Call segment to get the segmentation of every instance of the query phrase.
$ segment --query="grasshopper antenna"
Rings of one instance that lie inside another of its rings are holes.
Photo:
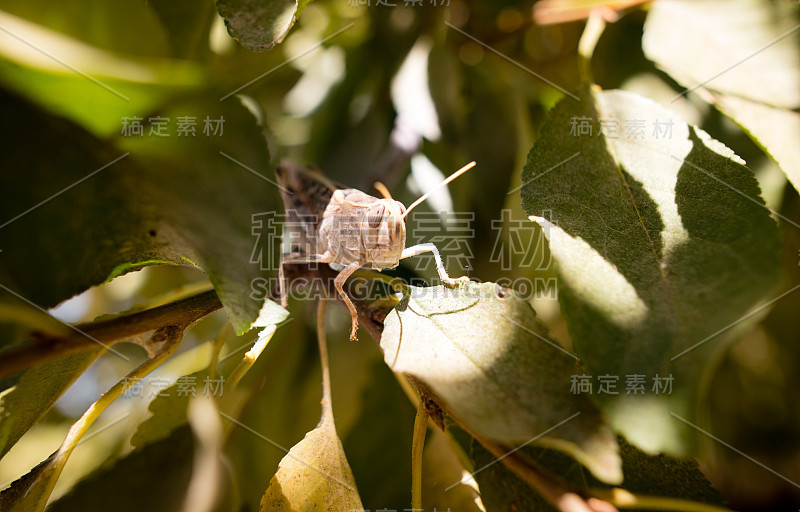
[[[379,191],[384,198],[389,199],[393,199],[387,187],[381,182],[375,182],[373,185],[375,189]]]
[[[477,164],[473,161],[458,170],[412,203],[401,216],[401,219],[406,217],[410,211],[428,198],[433,192],[454,180],[469,170]]]

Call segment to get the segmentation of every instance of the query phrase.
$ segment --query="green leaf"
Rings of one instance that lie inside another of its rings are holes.
[[[786,109],[800,107],[800,32],[797,27],[800,10],[790,2],[764,2],[757,0],[734,0],[727,2],[723,10],[715,0],[659,0],[654,2],[648,15],[643,37],[643,47],[646,55],[687,87],[702,86],[719,92]],[[685,30],[675,30],[679,25]]]
[[[43,310],[36,308],[9,294],[0,295],[0,350],[31,340],[31,333],[34,332],[38,335],[47,335],[55,338],[66,336],[72,333],[70,327]],[[10,380],[8,385],[0,387],[0,391],[13,384]],[[3,280],[2,275],[0,275],[0,284]]]
[[[438,429],[429,429],[428,434],[429,438],[424,448],[422,466],[423,483],[422,494],[423,510],[456,510],[460,512],[478,512],[483,509],[477,505],[480,501],[478,492],[472,486],[462,483],[465,469],[455,451],[461,448],[454,448],[455,443],[444,433]]]
[[[172,101],[170,108],[152,113],[169,119],[165,138],[150,134],[147,125],[142,136],[120,137],[116,146],[100,140],[69,121],[45,113],[23,99],[0,90],[0,103],[7,118],[15,125],[15,138],[0,141],[6,164],[15,170],[0,176],[0,216],[3,251],[0,255],[0,275],[6,285],[41,307],[51,307],[77,293],[116,276],[152,264],[196,265],[208,274],[237,332],[245,332],[258,316],[264,296],[253,293],[253,284],[272,276],[272,269],[251,259],[256,239],[251,232],[253,215],[278,210],[279,201],[269,168],[270,161],[262,129],[250,113],[234,99],[221,102],[216,94],[206,99]],[[193,116],[197,123],[195,136],[177,136],[178,116]],[[205,119],[223,120],[221,136],[205,132]]]
[[[281,43],[297,20],[305,7],[312,0],[218,0],[217,7],[220,15],[224,18],[229,34],[247,48],[254,51],[266,51]]]
[[[754,176],[728,148],[648,99],[618,91],[596,92],[583,89],[579,101],[564,99],[554,108],[528,158],[523,175],[522,202],[531,219],[542,225],[559,274],[559,298],[574,344],[592,379],[607,375],[618,380],[617,395],[603,394],[604,408],[616,428],[641,449],[682,454],[692,450],[689,428],[669,413],[696,421],[694,406],[704,390],[704,379],[713,368],[716,354],[747,324],[745,315],[772,291],[779,281],[779,231],[763,202]],[[646,389],[628,394],[626,384],[633,375],[642,376]],[[588,120],[593,135],[572,136],[580,118]],[[666,393],[666,381],[659,395],[653,389],[653,379],[673,378],[671,393]],[[641,124],[645,129],[643,137],[630,137],[629,123]],[[600,119],[609,136],[600,136]],[[662,128],[661,137],[654,136],[656,123]],[[619,126],[615,136],[611,130],[614,122]],[[668,137],[663,127],[672,125]]]
[[[588,396],[570,393],[570,376],[576,372],[576,358],[547,338],[546,330],[529,304],[512,292],[493,283],[470,283],[455,289],[442,287],[416,288],[387,316],[381,343],[386,363],[396,372],[411,375],[423,381],[444,403],[446,410],[477,437],[512,447],[532,442],[562,450],[577,459],[604,481],[619,482],[622,478],[615,437],[605,425],[596,406]]]
[[[363,510],[352,472],[346,458],[335,428],[332,413],[325,411],[317,427],[306,435],[302,441],[293,447],[281,461],[278,470],[261,500],[261,512],[282,511],[340,510],[344,511]]]
[[[645,54],[661,68],[686,87],[693,88],[741,126],[773,159],[784,171],[797,190],[800,186],[800,116],[796,111],[800,104],[800,33],[797,29],[800,18],[800,8],[789,2],[764,2],[756,0],[733,0],[722,10],[714,0],[664,0],[654,2],[645,25],[643,43]],[[675,26],[685,26],[687,30],[675,30]]]
[[[624,488],[630,492],[656,496],[679,498],[718,505],[723,505],[723,498],[702,473],[698,464],[695,460],[681,460],[661,454],[651,455],[644,453],[621,439],[620,444],[624,472],[626,476]]]
[[[235,389],[242,375],[258,360],[259,350],[255,353],[240,351],[236,348],[228,364],[224,364],[225,368],[216,367],[220,374],[212,379],[209,373],[209,367],[178,378],[175,384],[164,390],[149,403],[148,408],[150,415],[146,420],[140,423],[131,439],[131,445],[139,449],[151,443],[166,437],[177,428],[186,424],[189,420],[189,404],[196,396],[217,397],[219,406],[229,414],[233,414],[241,409],[240,399],[235,394]],[[268,327],[268,337],[262,341],[260,336],[255,345],[266,345],[276,325],[286,319],[288,312],[271,301],[266,301],[262,313],[253,325],[257,327]],[[243,366],[240,375],[233,381],[233,374]],[[239,365],[232,371],[233,364],[238,361]],[[217,357],[216,353],[212,351],[211,357]],[[170,362],[175,363],[177,358],[173,358]],[[168,373],[170,368],[164,368]],[[215,343],[222,343],[219,339]]]
[[[784,172],[796,190],[800,190],[800,146],[797,142],[800,138],[800,112],[778,108],[731,95],[711,93],[716,107],[742,127],[749,135],[778,165]]]
[[[471,457],[475,466],[480,469],[473,476],[479,487],[482,502],[487,512],[519,510],[531,510],[551,512],[555,510],[540,494],[509,469],[492,454],[477,442],[473,440]],[[575,472],[576,467],[567,463],[560,469]],[[562,477],[565,473],[559,473]]]
[[[177,429],[188,424],[188,407],[192,398],[190,393],[179,392],[182,383],[176,382],[153,399],[148,406],[150,416],[138,426],[130,441],[132,446],[137,449],[141,449],[152,443],[166,438]],[[208,374],[207,370],[201,370],[192,374],[185,376],[183,382],[203,383]]]
[[[15,386],[5,391],[0,397],[0,459],[4,456],[14,445],[52,406],[55,402],[84,371],[99,357],[103,351],[100,347],[70,355],[60,359],[31,368],[24,373]]]
[[[46,312],[33,307],[21,301],[4,300],[0,302],[0,324],[7,323],[12,324],[16,324],[28,331],[34,331],[56,337],[66,336],[71,333],[70,327]],[[3,339],[0,344],[4,344],[8,341]],[[12,297],[5,296],[4,298],[12,299]]]
[[[145,2],[137,1],[129,1],[110,4],[100,0],[77,0],[67,5],[62,5],[57,9],[48,9],[52,6],[45,0],[7,0],[3,5],[4,12],[35,22],[55,32],[84,41],[90,45],[117,53],[156,57],[167,55],[167,38],[156,17]],[[22,33],[26,40],[41,41],[40,34],[30,33]],[[70,57],[70,65],[87,72],[81,64]],[[18,34],[18,27],[14,26],[11,31]],[[4,26],[10,21],[4,16]]]
[[[213,2],[209,0],[203,0],[199,2],[194,0],[150,0],[146,5],[153,10],[164,27],[169,41],[172,56],[180,58],[198,58],[207,56],[210,52],[208,41],[208,33],[216,13]]]
[[[124,512],[173,512],[181,508],[191,476],[194,456],[193,437],[190,427],[185,425],[163,439],[131,453],[110,465],[99,469],[77,484],[66,494],[48,507],[48,512],[61,512],[79,510],[86,512],[106,512],[111,502],[115,511]]]

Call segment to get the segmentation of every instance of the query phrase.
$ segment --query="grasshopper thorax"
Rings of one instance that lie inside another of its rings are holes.
[[[362,243],[370,266],[377,269],[395,267],[399,262],[401,253],[405,247],[406,237],[406,230],[404,214],[406,210],[404,205],[400,202],[389,198],[383,198],[375,201],[364,213],[360,226]]]

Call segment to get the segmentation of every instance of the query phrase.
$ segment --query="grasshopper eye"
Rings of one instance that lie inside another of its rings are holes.
[[[383,221],[384,216],[385,212],[385,205],[379,205],[370,209],[367,216],[367,220],[370,227],[375,228],[379,227]]]

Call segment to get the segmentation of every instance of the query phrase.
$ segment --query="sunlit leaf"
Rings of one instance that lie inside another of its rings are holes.
[[[109,50],[113,52],[149,56],[167,56],[167,37],[156,16],[145,2],[129,2],[109,4],[99,0],[78,0],[68,5],[63,5],[58,9],[49,9],[46,16],[42,12],[50,6],[46,0],[9,0],[3,3],[3,10],[8,13],[37,23],[55,32],[67,35],[83,41],[95,47]],[[40,46],[42,42],[39,38],[30,38],[31,34],[22,33],[22,37]],[[70,59],[70,65],[79,68],[81,63]],[[145,32],[148,37],[141,37]]]
[[[363,509],[352,473],[336,431],[331,413],[323,415],[319,425],[307,435],[301,442],[294,446],[282,460],[278,470],[261,500],[261,511],[291,511],[336,510],[346,511]]]
[[[455,289],[442,287],[416,288],[387,317],[381,343],[386,363],[396,372],[411,375],[423,381],[444,403],[448,412],[478,437],[512,447],[533,442],[563,450],[585,464],[599,479],[618,483],[622,478],[615,437],[604,423],[597,408],[588,396],[570,393],[570,379],[577,369],[577,359],[550,339],[529,304],[512,292],[493,283],[478,284],[472,283]]]
[[[800,137],[800,115],[797,111],[778,108],[731,95],[723,94],[712,94],[715,106],[737,123],[751,136],[778,165],[784,172],[796,190],[800,190]]]
[[[530,216],[543,227],[559,272],[559,298],[578,354],[587,365],[589,377],[615,428],[644,450],[665,450],[676,455],[693,449],[687,425],[670,416],[672,412],[694,422],[696,400],[703,392],[703,378],[714,366],[714,356],[748,323],[743,315],[767,298],[778,282],[779,232],[764,204],[755,177],[729,149],[652,101],[621,91],[592,92],[584,88],[578,101],[563,99],[552,112],[529,156],[523,175],[522,203]],[[597,392],[601,375],[616,381],[615,394]]]
[[[796,189],[800,186],[800,115],[796,111],[800,103],[800,8],[791,2],[766,2],[755,0],[737,0],[725,3],[725,9],[713,0],[664,0],[654,2],[644,28],[643,47],[647,56],[684,86],[702,93],[707,92],[704,97],[739,124],[775,161],[784,171]],[[675,26],[683,26],[686,30],[676,30]]]
[[[790,2],[762,2],[758,0],[734,0],[726,2],[724,9],[720,9],[720,3],[713,0],[659,0],[654,2],[648,16],[642,44],[646,55],[687,87],[692,88],[699,86],[785,109],[800,107],[800,31],[797,27],[800,16],[800,10]],[[685,30],[675,30],[679,25]]]

